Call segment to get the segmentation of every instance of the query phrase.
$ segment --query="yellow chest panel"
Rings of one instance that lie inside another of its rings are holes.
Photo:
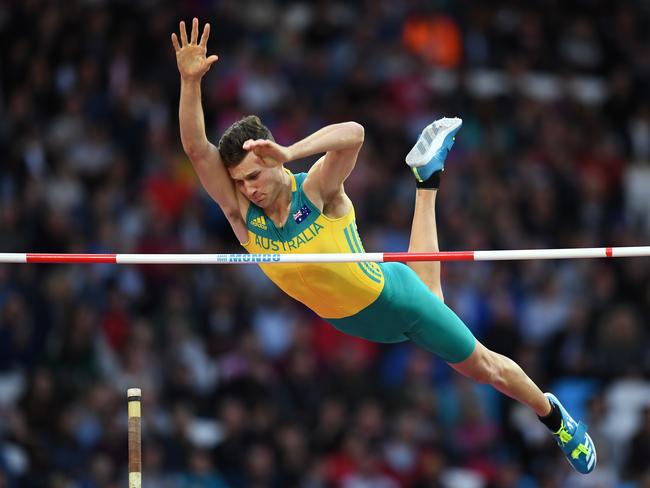
[[[380,267],[375,263],[325,263],[321,264],[283,263],[279,264],[260,264],[261,269],[277,286],[324,318],[341,318],[353,315],[371,304],[380,294],[384,285],[384,277]],[[337,253],[364,252],[356,227],[353,208],[344,218],[332,219],[323,215],[302,195],[298,193],[285,227],[279,229],[256,207],[247,215],[248,241],[242,246],[250,253]],[[295,190],[301,193],[299,187]]]

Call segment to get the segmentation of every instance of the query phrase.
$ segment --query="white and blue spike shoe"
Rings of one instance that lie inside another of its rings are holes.
[[[587,432],[587,425],[581,422],[577,422],[573,419],[555,396],[550,393],[545,393],[545,395],[551,403],[559,408],[562,416],[561,426],[559,431],[552,433],[558,445],[565,455],[570,464],[579,472],[583,474],[588,474],[595,468],[597,461],[596,449],[591,438]]]
[[[424,129],[418,139],[415,145],[407,155],[406,160],[407,165],[410,166],[418,182],[426,181],[434,172],[444,169],[444,164],[446,156],[453,145],[455,135],[462,126],[462,120],[459,118],[443,118],[433,122]]]

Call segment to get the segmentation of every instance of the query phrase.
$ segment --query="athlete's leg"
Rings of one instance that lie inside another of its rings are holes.
[[[463,124],[460,118],[444,118],[435,121],[423,130],[415,145],[406,157],[406,162],[411,168],[417,181],[416,201],[409,246],[409,252],[439,252],[435,211],[435,204],[440,178],[447,154],[453,145],[455,135]],[[440,262],[433,261],[408,264],[429,289],[437,296],[444,301],[440,277]]]
[[[503,393],[532,408],[552,432],[556,441],[573,467],[581,473],[586,474],[592,471],[596,465],[596,451],[592,440],[587,431],[587,426],[580,422],[576,422],[561,404],[555,396],[549,393],[544,394],[514,361],[504,356],[487,349],[477,341],[474,351],[466,360],[458,363],[449,363],[452,367],[462,374],[482,383],[488,383]]]
[[[497,390],[531,408],[551,431],[556,441],[574,468],[582,473],[590,473],[596,466],[596,450],[584,424],[575,421],[557,399],[552,394],[544,394],[540,389],[513,360],[488,349],[475,339],[469,330],[453,311],[435,297],[429,295],[428,299],[424,298],[421,302],[426,302],[428,310],[420,312],[424,318],[417,326],[405,333],[408,338],[420,346],[442,357],[458,372],[478,382],[492,385]],[[424,287],[426,280],[419,273],[420,286]]]
[[[489,384],[506,395],[528,406],[535,411],[538,416],[542,417],[548,415],[551,411],[551,406],[548,400],[537,386],[526,374],[517,363],[507,357],[490,350],[477,341],[476,346],[470,357],[460,363],[448,363],[458,372],[478,382]]]
[[[402,278],[399,283],[403,296],[397,296],[401,300],[410,300],[409,309],[413,309],[418,316],[414,326],[404,332],[405,336],[421,347],[439,356],[460,373],[478,382],[490,384],[503,393],[530,407],[540,416],[545,416],[551,411],[551,406],[542,392],[515,362],[504,356],[489,350],[478,341],[466,325],[453,310],[433,296],[410,271],[396,266],[394,271]],[[392,268],[387,270],[392,281],[396,281]],[[404,316],[408,319],[413,319],[408,315]]]
[[[429,297],[430,309],[437,308],[429,319],[404,335],[420,346],[442,357],[458,372],[478,382],[489,384],[506,395],[530,407],[539,416],[541,421],[547,426],[569,462],[578,471],[585,474],[593,471],[596,465],[596,451],[592,440],[587,432],[587,426],[574,420],[556,397],[549,393],[544,394],[516,363],[510,359],[488,349],[475,339],[459,318],[441,302],[432,307],[430,302],[437,302],[436,297]]]
[[[437,193],[437,189],[417,189],[416,194],[415,208],[412,225],[408,252],[439,252],[435,211],[435,205]],[[441,264],[437,261],[429,262],[412,262],[408,264],[431,291],[442,300],[444,300],[440,277]]]

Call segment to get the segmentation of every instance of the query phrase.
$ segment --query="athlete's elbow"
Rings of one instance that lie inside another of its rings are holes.
[[[364,126],[356,122],[352,121],[347,123],[348,127],[349,133],[354,140],[355,143],[360,144],[364,142],[365,135],[365,131]]]

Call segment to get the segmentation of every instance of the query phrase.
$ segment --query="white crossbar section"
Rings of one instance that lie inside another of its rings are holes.
[[[606,248],[589,248],[585,249],[563,249],[513,250],[481,251],[475,251],[474,256],[474,261],[522,260],[536,259],[540,260],[559,259],[596,258],[606,257]]]
[[[27,253],[0,253],[0,263],[27,263]]]
[[[641,257],[650,255],[650,246],[632,246],[630,247],[616,247],[612,248],[612,257]]]
[[[376,253],[302,254],[249,254],[243,253],[241,254],[155,254],[150,255],[136,254],[116,254],[116,263],[123,264],[237,264],[304,263],[371,262],[382,262],[384,253]]]
[[[528,260],[569,259],[592,258],[617,257],[641,257],[650,255],[650,246],[639,246],[635,247],[593,248],[544,249],[518,250],[474,251],[474,261],[520,260]],[[609,249],[610,255],[607,254]]]

